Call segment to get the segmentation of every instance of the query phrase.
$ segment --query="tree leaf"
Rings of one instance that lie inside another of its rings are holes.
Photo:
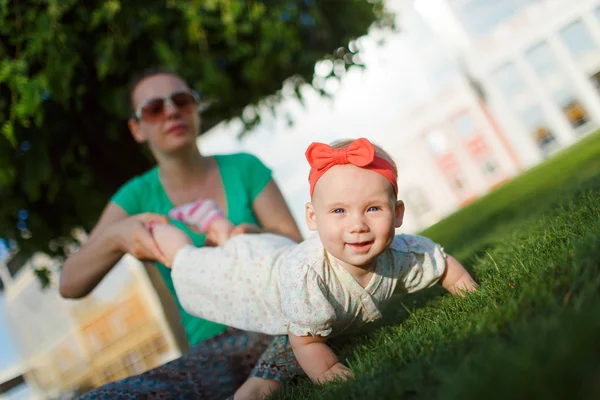
[[[14,131],[14,126],[12,122],[8,121],[3,124],[2,129],[2,133],[3,135],[13,147],[17,147],[17,143]]]

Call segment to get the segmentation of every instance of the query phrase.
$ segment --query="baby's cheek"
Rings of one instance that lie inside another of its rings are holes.
[[[337,231],[331,229],[324,232],[319,231],[323,245],[330,251],[334,251],[338,248],[342,246],[343,242],[343,235],[339,232],[335,232]]]

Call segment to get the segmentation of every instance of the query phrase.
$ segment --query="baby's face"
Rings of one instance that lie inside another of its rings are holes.
[[[348,164],[334,166],[321,177],[315,187],[312,202],[307,204],[306,215],[308,226],[311,230],[318,230],[320,238],[326,250],[344,265],[365,268],[370,268],[373,262],[391,243],[395,234],[395,227],[399,227],[402,223],[404,208],[402,201],[396,201],[391,184],[380,174]]]

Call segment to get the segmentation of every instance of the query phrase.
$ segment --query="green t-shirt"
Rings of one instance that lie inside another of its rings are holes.
[[[215,156],[223,183],[227,206],[226,215],[231,222],[236,225],[243,223],[259,224],[252,210],[252,204],[254,200],[262,191],[271,179],[271,171],[255,156],[245,153]],[[132,179],[122,186],[110,200],[120,206],[130,215],[148,212],[166,215],[173,207],[159,179],[158,168],[155,167],[145,173]],[[158,262],[157,267],[169,290],[174,296],[181,315],[182,323],[191,346],[203,341],[224,331],[227,327],[191,315],[184,311],[176,296],[169,269]],[[184,230],[192,239],[196,246],[203,246],[206,235],[194,233],[183,224],[177,221],[173,221],[174,225]]]

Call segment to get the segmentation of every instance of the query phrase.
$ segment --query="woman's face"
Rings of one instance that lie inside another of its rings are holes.
[[[185,82],[175,75],[167,74],[158,74],[146,78],[139,82],[132,92],[132,102],[138,119],[130,119],[129,126],[135,140],[140,143],[147,142],[153,152],[167,154],[175,152],[189,145],[196,145],[196,139],[199,133],[200,125],[200,118],[198,110],[198,99],[194,97],[191,91]]]

